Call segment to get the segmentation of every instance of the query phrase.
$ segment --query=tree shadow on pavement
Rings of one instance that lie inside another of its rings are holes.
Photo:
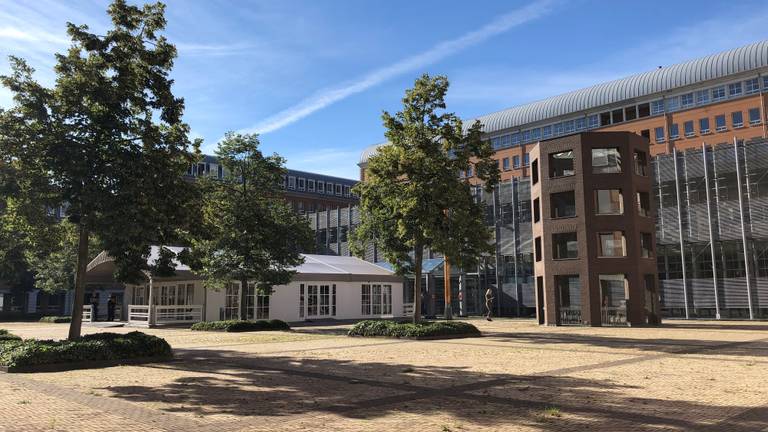
[[[222,414],[236,416],[240,422],[254,421],[267,426],[271,420],[282,423],[294,419],[288,416],[334,414],[340,416],[339,421],[372,420],[389,416],[403,416],[404,427],[412,415],[426,416],[458,422],[471,431],[472,425],[497,428],[527,427],[542,431],[583,430],[706,430],[727,424],[728,430],[751,431],[768,421],[768,410],[735,405],[717,406],[687,401],[635,396],[638,388],[606,380],[598,380],[567,376],[544,376],[485,373],[463,367],[419,366],[389,362],[357,362],[335,359],[276,356],[261,356],[235,351],[207,350],[176,350],[179,360],[171,363],[143,366],[165,369],[179,377],[159,386],[112,386],[105,388],[112,396],[134,402],[149,402],[167,412],[199,415]]]

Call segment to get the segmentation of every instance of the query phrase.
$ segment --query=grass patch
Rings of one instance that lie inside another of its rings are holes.
[[[255,321],[243,320],[235,320],[213,321],[195,323],[191,326],[191,330],[196,331],[213,331],[234,332],[290,330],[290,326],[283,321],[274,319],[272,320],[259,320]]]
[[[0,329],[0,343],[6,342],[9,341],[20,341],[21,339],[20,337],[11,333],[4,329]]]
[[[96,361],[109,361],[151,357],[171,357],[172,353],[170,345],[162,338],[135,331],[127,334],[107,333],[100,333],[87,335],[73,341],[34,340],[10,340],[0,343],[0,365],[10,369],[27,368],[35,366]]]
[[[556,407],[550,406],[549,407],[545,407],[542,412],[543,417],[561,417],[562,415],[560,409]]]
[[[418,324],[408,323],[400,323],[392,321],[380,320],[367,320],[356,323],[347,334],[351,336],[376,337],[411,338],[417,339],[424,338],[455,337],[473,337],[481,335],[480,331],[473,325],[469,323],[460,321],[447,321],[423,322]]]
[[[41,318],[40,318],[39,322],[48,323],[70,323],[71,321],[71,317],[69,316],[45,316]]]

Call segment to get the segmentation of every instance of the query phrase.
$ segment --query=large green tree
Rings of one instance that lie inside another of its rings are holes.
[[[366,245],[375,242],[389,262],[393,263],[398,271],[409,271],[415,275],[414,322],[421,320],[421,292],[422,264],[425,247],[444,254],[459,268],[468,268],[475,264],[477,257],[492,250],[490,245],[491,233],[485,224],[483,207],[475,201],[468,182],[459,178],[459,173],[473,166],[477,177],[488,190],[498,182],[499,176],[497,161],[492,158],[493,152],[489,142],[482,139],[481,124],[477,121],[465,130],[462,121],[454,114],[446,111],[445,97],[450,83],[444,76],[431,77],[425,74],[416,80],[414,87],[406,91],[402,110],[392,115],[385,111],[382,116],[389,145],[379,147],[378,153],[369,159],[364,182],[356,185],[356,193],[360,196],[361,224],[353,232],[353,250],[360,255]]]
[[[224,179],[202,178],[200,182],[204,196],[202,205],[204,221],[203,234],[190,239],[191,249],[187,258],[191,268],[206,279],[206,287],[222,290],[230,281],[238,281],[241,285],[240,317],[244,320],[248,317],[246,295],[249,281],[256,283],[256,288],[264,294],[271,292],[272,286],[287,284],[294,274],[293,267],[303,263],[300,253],[308,251],[314,246],[314,236],[306,219],[294,212],[285,200],[283,188],[284,160],[276,154],[266,156],[260,151],[258,136],[228,133],[218,146],[216,154],[224,169]]]
[[[107,9],[113,25],[105,34],[93,34],[86,25],[66,24],[72,44],[66,53],[57,55],[55,87],[47,88],[34,81],[32,69],[21,59],[11,58],[12,73],[0,80],[14,95],[14,106],[0,114],[0,159],[11,162],[27,180],[21,193],[46,197],[34,206],[40,214],[55,206],[67,203],[67,218],[77,229],[77,257],[73,314],[69,338],[80,336],[85,276],[91,235],[95,235],[105,250],[116,260],[118,280],[137,281],[143,279],[150,243],[173,243],[178,229],[189,221],[196,188],[181,176],[195,159],[198,143],[189,143],[189,127],[181,121],[185,103],[172,92],[173,80],[168,77],[177,51],[161,34],[166,24],[162,2],[133,7],[122,0],[115,0]]]

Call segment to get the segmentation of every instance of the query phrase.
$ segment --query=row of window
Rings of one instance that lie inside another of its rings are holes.
[[[196,163],[198,164],[193,164],[188,167],[187,174],[189,176],[197,177],[208,176],[212,175],[212,167],[210,163]],[[222,165],[215,165],[216,175],[217,178],[222,179],[224,176],[224,170]]]
[[[628,279],[626,274],[599,274],[598,278],[602,308],[626,308],[626,302],[629,298]],[[556,290],[558,295],[559,305],[561,309],[573,308],[577,309],[581,309],[581,286],[579,274],[572,274],[570,275],[554,275]],[[651,274],[647,274],[643,277],[646,293],[653,291],[655,276]]]
[[[554,124],[490,138],[491,145],[496,150],[534,142],[559,136],[652,116],[681,110],[722,101],[728,98],[735,98],[758,93],[763,89],[768,89],[768,75],[762,79],[762,89],[760,80],[756,78],[727,84],[643,103],[615,109],[597,114],[593,114]]]
[[[292,190],[305,191],[309,192],[322,193],[329,195],[332,195],[348,197],[352,196],[351,191],[351,186],[338,183],[328,182],[312,179],[307,179],[302,177],[288,176],[283,176],[283,187]]]
[[[611,231],[597,233],[597,254],[599,258],[626,257],[627,251],[627,247],[625,235],[624,231]],[[574,259],[578,259],[578,241],[576,232],[560,233],[552,234],[552,259],[557,260]],[[652,243],[652,233],[640,233],[640,256],[644,258],[649,258],[653,257]],[[534,253],[536,261],[542,261],[542,246],[541,237],[535,237]]]
[[[307,284],[305,289],[305,284],[300,284],[299,291],[299,317],[301,318],[336,316],[336,284],[329,285],[325,284],[321,285],[317,284]]]
[[[618,148],[612,148],[595,148],[591,149],[591,165],[593,174],[607,174],[622,173],[622,161],[621,154]],[[575,162],[573,149],[559,152],[548,154],[549,168],[549,177],[552,178],[571,176],[575,175]],[[648,157],[646,153],[641,151],[635,150],[633,153],[633,164],[635,175],[647,176],[648,172]],[[538,161],[534,161],[532,165],[532,184],[537,184],[539,176],[538,169]]]
[[[680,138],[680,131],[678,123],[672,123],[669,128],[669,137],[666,136],[664,127],[657,127],[654,131],[655,143],[662,143],[671,138],[671,140]],[[732,129],[736,129],[745,127],[744,117],[742,111],[734,111],[730,116]],[[748,122],[749,126],[761,125],[762,121],[760,113],[760,108],[750,108],[748,111]],[[699,135],[705,135],[713,133],[709,117],[698,119],[698,131]],[[715,132],[723,132],[728,130],[726,122],[726,114],[721,114],[714,117]],[[694,120],[683,122],[683,131],[684,137],[689,138],[696,135]],[[647,137],[647,132],[643,130],[643,135]]]
[[[621,189],[599,189],[594,191],[595,215],[620,215],[624,214],[623,196]],[[576,204],[575,191],[569,191],[559,192],[550,194],[550,215],[551,219],[571,218],[576,216]],[[636,203],[638,215],[645,217],[649,217],[650,213],[650,201],[648,192],[636,192]],[[541,220],[541,207],[539,198],[533,199],[533,222],[536,223]]]

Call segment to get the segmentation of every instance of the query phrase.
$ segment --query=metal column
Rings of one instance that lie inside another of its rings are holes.
[[[500,287],[501,285],[499,277],[500,261],[500,244],[499,240],[500,234],[500,222],[498,217],[499,213],[499,209],[497,203],[499,196],[500,186],[496,185],[493,190],[492,196],[493,204],[493,210],[495,233],[495,269],[496,295],[497,299],[496,304],[497,308],[496,315],[499,316],[501,311],[501,295]]]
[[[743,250],[745,270],[747,294],[749,313],[750,320],[754,319],[752,296],[752,291],[750,273],[748,242],[746,234],[743,199],[742,192],[742,186],[741,169],[739,160],[738,143],[735,137],[733,142],[736,167],[738,196],[739,198],[739,205],[740,225],[743,244]]]
[[[712,223],[710,183],[710,178],[707,157],[708,153],[706,143],[702,143],[702,152],[704,168],[707,206],[708,228],[710,243],[711,260],[713,284],[715,299],[716,319],[721,319],[719,304],[718,284],[715,253],[714,234]]]
[[[682,209],[681,192],[679,180],[679,173],[677,155],[678,154],[676,148],[673,148],[672,151],[674,166],[677,201],[678,225],[679,238],[681,262],[683,287],[685,314],[685,318],[690,319],[689,312],[688,295],[685,254],[684,241],[682,222]]]

